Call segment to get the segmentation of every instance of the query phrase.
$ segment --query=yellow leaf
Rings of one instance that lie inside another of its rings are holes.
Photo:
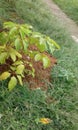
[[[43,124],[48,124],[52,122],[53,121],[48,118],[40,118],[39,122],[41,122]]]
[[[10,91],[16,86],[17,82],[17,81],[16,77],[12,76],[14,77],[11,77],[10,82],[9,80],[8,87],[9,91]]]
[[[18,65],[16,70],[16,74],[21,74],[21,76],[24,70],[24,65]]]
[[[22,56],[19,52],[15,51],[15,53],[18,58],[22,58]]]
[[[1,53],[0,54],[0,62],[1,64],[5,63],[5,59],[6,60],[8,56],[7,52],[3,52]]]
[[[11,58],[15,63],[16,59],[16,55],[14,53],[10,53]]]
[[[53,45],[54,43],[54,47],[55,45],[59,50],[60,48],[60,47],[52,38],[51,41]]]
[[[18,58],[22,58],[22,55],[17,51],[11,47],[10,48],[10,55],[12,53],[18,57]]]
[[[13,62],[14,67],[16,64],[16,66],[24,63],[20,60],[19,60],[17,61],[14,63]]]
[[[11,74],[10,73],[6,71],[7,72],[3,72],[0,76],[0,80],[4,80],[8,78],[8,76],[9,78]]]

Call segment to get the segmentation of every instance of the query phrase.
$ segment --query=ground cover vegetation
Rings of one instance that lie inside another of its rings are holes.
[[[13,6],[7,3],[3,0],[4,1],[0,1],[0,9],[3,12],[0,11],[1,22],[8,20],[19,23],[24,22],[22,23],[27,23],[33,25],[35,30],[48,35],[53,39],[61,46],[61,50],[54,53],[55,56],[58,60],[57,65],[55,65],[55,66],[50,73],[51,74],[51,78],[50,82],[47,82],[48,88],[45,92],[41,89],[35,89],[31,91],[28,87],[30,85],[26,82],[24,86],[17,85],[13,91],[9,92],[7,89],[7,81],[4,81],[0,82],[0,126],[1,130],[55,130],[77,130],[78,128],[78,123],[77,125],[78,119],[77,112],[78,104],[77,100],[78,96],[77,94],[78,88],[77,89],[78,81],[78,73],[77,69],[78,59],[78,45],[72,41],[66,31],[52,14],[47,6],[43,7],[44,3],[42,1],[32,0],[29,1],[25,0],[22,1],[20,0],[13,3]],[[43,118],[48,118],[49,120],[47,125],[47,123],[43,123]],[[4,11],[6,12],[4,14],[3,11]],[[45,81],[46,83],[46,78]]]
[[[72,1],[64,0],[54,0],[54,2],[58,4],[61,9],[72,19],[78,24],[78,0],[70,0]]]

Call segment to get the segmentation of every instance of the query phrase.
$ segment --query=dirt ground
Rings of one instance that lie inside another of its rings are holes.
[[[43,2],[47,4],[49,8],[52,12],[52,14],[53,14],[58,18],[60,22],[68,31],[70,35],[77,44],[78,42],[78,27],[75,22],[68,17],[55,3],[51,0],[43,0]]]

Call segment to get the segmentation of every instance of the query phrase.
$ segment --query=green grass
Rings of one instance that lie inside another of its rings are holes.
[[[61,9],[72,19],[78,24],[78,0],[52,0],[57,4],[58,4]]]
[[[31,91],[26,84],[22,87],[18,85],[16,87],[11,93],[8,92],[7,87],[7,82],[0,82],[0,114],[2,114],[2,116],[0,119],[0,129],[3,130],[78,130],[78,123],[77,125],[78,119],[77,113],[78,101],[78,93],[77,95],[78,90],[77,86],[78,86],[78,56],[78,44],[74,43],[69,36],[65,29],[61,25],[55,17],[50,12],[48,6],[47,8],[45,5],[43,9],[43,4],[41,1],[37,0],[28,0],[30,1],[25,0],[21,1],[21,0],[15,2],[15,7],[13,10],[11,5],[5,3],[5,6],[4,5],[3,1],[0,0],[0,4],[1,4],[0,8],[4,7],[2,8],[5,10],[7,9],[4,14],[0,12],[0,15],[2,19],[3,22],[6,18],[6,20],[10,20],[18,22],[22,21],[30,24],[34,26],[34,29],[48,35],[60,44],[61,48],[61,50],[54,53],[54,57],[55,55],[58,59],[58,62],[56,66],[52,69],[51,74],[52,80],[48,85],[48,90],[45,92],[39,89]],[[47,125],[43,125],[43,124],[37,122],[37,119],[42,117],[46,117],[52,119],[52,123]],[[51,100],[52,98],[51,103],[46,102],[47,97],[49,102],[49,96]],[[10,14],[15,13],[14,17]],[[5,7],[7,6],[9,6],[9,8]]]

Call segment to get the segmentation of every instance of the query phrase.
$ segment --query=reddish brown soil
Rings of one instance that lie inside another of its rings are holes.
[[[51,65],[49,68],[45,69],[44,70],[42,62],[38,61],[40,62],[35,62],[34,60],[33,65],[35,69],[35,77],[34,78],[31,76],[25,76],[24,82],[28,82],[29,83],[29,87],[32,89],[38,88],[42,88],[43,90],[47,89],[47,83],[50,82],[50,74],[51,70],[55,63],[56,65],[57,61],[54,57],[50,56],[52,55],[47,54],[47,55],[50,59]]]

